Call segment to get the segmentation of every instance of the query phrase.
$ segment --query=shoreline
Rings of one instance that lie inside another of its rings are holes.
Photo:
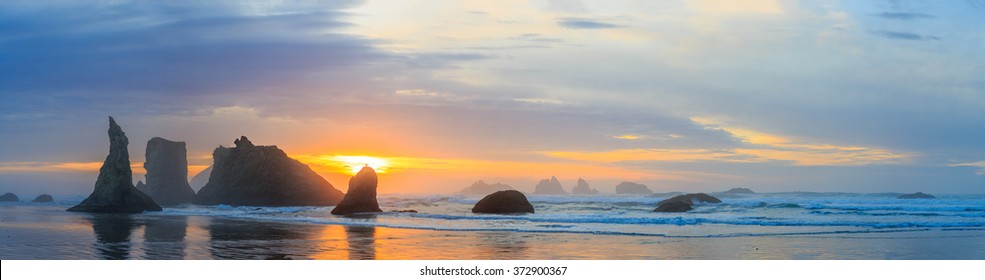
[[[647,259],[980,259],[985,259],[985,228],[948,228],[813,234],[798,234],[704,238],[686,237],[502,231],[463,231],[412,229],[367,225],[337,225],[208,216],[139,214],[129,215],[73,213],[61,210],[59,205],[44,208],[1,206],[3,242],[0,246],[0,259],[259,259],[282,257],[294,259],[432,259],[455,260],[490,259],[606,259],[610,260]],[[678,231],[702,231],[701,227],[677,226]]]

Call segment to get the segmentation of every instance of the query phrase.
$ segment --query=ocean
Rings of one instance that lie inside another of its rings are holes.
[[[603,195],[589,196],[527,196],[536,209],[536,214],[512,215],[473,214],[469,210],[482,196],[454,195],[380,195],[379,200],[384,213],[333,217],[330,207],[278,207],[186,206],[133,215],[75,213],[63,211],[85,197],[56,197],[56,203],[0,202],[0,258],[8,259],[474,259],[985,259],[985,195],[939,195],[937,199],[897,199],[898,194],[818,193],[792,192],[737,195],[716,194],[724,203],[698,205],[688,213],[652,213],[658,201],[669,197]],[[417,213],[393,212],[414,209]]]

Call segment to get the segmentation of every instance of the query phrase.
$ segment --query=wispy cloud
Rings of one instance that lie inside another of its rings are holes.
[[[642,136],[630,134],[622,134],[624,135],[613,136],[613,138],[625,140],[637,140],[642,138]]]
[[[888,31],[882,30],[880,31],[872,31],[871,33],[878,36],[891,39],[903,40],[922,41],[930,41],[941,40],[940,37],[926,35],[922,35],[913,33],[906,32]]]
[[[746,144],[746,147],[734,148],[668,149],[624,149],[604,151],[545,151],[540,153],[550,157],[582,161],[610,163],[634,161],[690,162],[765,163],[772,162],[783,162],[799,166],[855,166],[885,164],[898,164],[908,162],[910,155],[876,148],[837,145],[796,141],[788,137],[779,136],[748,129],[734,127],[705,118],[693,118],[695,122],[709,129],[725,131]]]
[[[977,162],[973,162],[965,163],[952,164],[948,166],[957,167],[975,167],[979,169],[975,171],[978,176],[979,175],[985,175],[985,161],[981,161]]]
[[[596,20],[576,18],[563,18],[557,21],[558,25],[565,28],[574,29],[609,29],[622,27],[620,25],[604,22]]]
[[[880,17],[887,19],[900,20],[908,20],[929,19],[937,18],[932,15],[920,13],[914,13],[892,12],[885,12],[874,15]]]

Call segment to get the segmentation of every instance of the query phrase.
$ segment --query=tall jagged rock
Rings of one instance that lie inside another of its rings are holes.
[[[159,205],[175,205],[185,203],[190,203],[194,199],[195,193],[188,183],[188,169],[186,144],[182,142],[171,141],[160,137],[154,137],[148,141],[146,149],[144,167],[147,172],[146,177],[146,185],[138,188],[156,201]]]
[[[545,179],[541,180],[535,187],[535,190],[533,194],[550,195],[556,195],[567,194],[563,187],[556,177],[552,176],[549,180]]]
[[[347,215],[357,213],[378,212],[382,212],[377,201],[377,191],[378,179],[375,170],[368,166],[364,166],[349,182],[349,188],[341,202],[330,212],[334,215]]]
[[[622,182],[615,187],[616,194],[637,194],[648,195],[654,193],[649,189],[648,189],[646,185],[636,183],[632,182]]]
[[[237,206],[328,206],[337,204],[344,195],[306,165],[287,156],[285,152],[274,146],[256,146],[243,136],[233,142],[237,147],[229,148],[220,146],[213,151],[213,168],[207,184],[201,188],[195,197],[194,203],[208,205],[223,204]]]
[[[590,188],[588,184],[584,179],[580,178],[579,177],[577,184],[572,190],[572,194],[584,194],[591,195],[598,194],[598,190]]]
[[[461,194],[468,194],[483,195],[503,190],[515,190],[511,186],[499,183],[492,184],[488,184],[481,180],[479,180],[470,186],[465,188],[458,193]]]
[[[108,133],[110,141],[110,151],[101,168],[92,194],[79,204],[68,209],[66,211],[83,212],[112,213],[139,213],[145,211],[162,211],[161,207],[150,197],[137,189],[133,184],[128,149],[128,139],[123,131],[113,118],[109,116],[109,128]]]

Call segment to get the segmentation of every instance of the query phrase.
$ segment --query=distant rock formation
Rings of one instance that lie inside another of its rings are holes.
[[[579,178],[577,184],[572,190],[571,194],[584,194],[591,195],[598,194],[598,190],[590,188],[587,182],[581,178]]]
[[[146,187],[146,185],[142,180],[138,180],[138,181],[135,185],[135,187],[143,192]],[[145,193],[146,195],[146,192]]]
[[[668,197],[680,195],[685,194],[681,192],[666,192],[664,193],[654,193],[647,196],[650,197]]]
[[[534,213],[534,209],[523,193],[515,190],[508,190],[504,191],[500,191],[487,195],[475,204],[471,211],[474,213],[499,214],[518,213]]]
[[[0,196],[0,202],[17,202],[20,200],[19,199],[15,194],[11,193],[5,193],[4,195]]]
[[[549,180],[545,179],[541,180],[535,187],[535,190],[533,194],[546,195],[558,195],[567,194],[563,187],[556,177],[552,176]]]
[[[897,198],[899,199],[936,199],[936,197],[932,195],[920,192],[916,192],[918,193],[908,194],[902,195]]]
[[[331,212],[334,215],[348,215],[356,213],[381,212],[377,199],[377,191],[378,179],[375,170],[369,166],[365,166],[353,177],[349,180],[349,188],[344,197]]]
[[[343,194],[306,165],[287,156],[285,152],[274,146],[256,146],[244,136],[234,141],[235,148],[217,147],[213,153],[213,168],[207,184],[201,188],[195,197],[194,203],[208,205],[224,204],[235,206],[325,206],[336,205],[342,198]]]
[[[748,188],[745,188],[739,187],[737,188],[732,188],[722,193],[727,194],[733,194],[731,195],[740,194],[755,194],[755,192]]]
[[[721,200],[703,193],[697,193],[695,194],[689,194],[677,196],[658,202],[658,206],[653,212],[686,212],[693,209],[694,203],[721,203]]]
[[[498,191],[505,190],[515,190],[511,186],[499,183],[492,184],[488,184],[481,180],[479,180],[470,186],[465,188],[457,193],[462,194],[466,194],[483,195]]]
[[[150,197],[137,189],[133,184],[128,149],[128,139],[123,131],[113,118],[109,116],[109,128],[108,133],[110,141],[110,151],[101,168],[92,194],[79,204],[68,209],[66,211],[83,212],[110,213],[138,213],[146,211],[162,211],[161,207]]]
[[[648,195],[654,193],[649,189],[648,189],[646,185],[636,183],[632,182],[623,182],[618,184],[615,189],[617,194],[635,194]]]
[[[47,194],[43,194],[38,196],[31,202],[42,203],[52,202],[54,201],[52,196]]]
[[[190,186],[195,190],[199,190],[207,184],[209,180],[210,175],[214,166],[210,165],[205,169],[201,171],[192,177],[190,181]]]
[[[139,186],[139,181],[137,188],[148,195],[161,205],[175,205],[192,202],[195,196],[195,192],[188,183],[188,171],[186,143],[173,141],[158,137],[154,137],[148,141],[146,148],[144,167],[147,172],[146,177],[146,186]]]

